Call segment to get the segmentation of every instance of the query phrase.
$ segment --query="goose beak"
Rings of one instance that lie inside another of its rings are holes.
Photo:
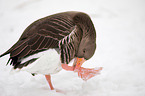
[[[62,68],[68,71],[71,71],[78,72],[78,76],[84,80],[86,81],[91,78],[95,76],[100,73],[100,72],[102,69],[102,67],[94,68],[85,68],[81,67],[82,65],[86,60],[83,58],[75,58],[73,65],[74,66],[68,66],[68,64],[62,64]]]
[[[83,58],[77,58],[79,57],[75,58],[73,65],[74,67],[74,71],[76,71],[80,69],[82,65],[86,60]]]

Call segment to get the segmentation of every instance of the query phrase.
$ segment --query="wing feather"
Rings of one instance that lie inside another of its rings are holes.
[[[63,39],[65,36],[69,35],[72,30],[72,29],[74,25],[71,20],[70,20],[67,18],[63,16],[58,16],[50,18],[48,20],[42,21],[44,20],[36,22],[32,25],[31,25],[32,29],[32,30],[31,29],[31,28],[27,28],[30,29],[27,31],[32,31],[30,32],[34,31],[32,35],[31,33],[29,36],[28,32],[26,32],[24,31],[23,35],[25,35],[25,40],[21,41],[23,39],[19,39],[18,43],[17,42],[18,46],[17,44],[13,49],[16,49],[11,52],[10,53],[12,57],[17,56],[19,57],[17,58],[22,58],[28,55],[32,55],[30,54],[32,53],[39,50],[47,49],[52,48],[56,48],[54,47],[58,48],[58,44],[59,40]],[[34,26],[35,26],[37,25],[37,27],[35,30]],[[39,23],[41,24],[35,24],[36,23],[40,22]],[[19,43],[20,41],[21,43],[20,45]],[[26,53],[28,54],[24,54],[24,52]],[[22,35],[21,37],[23,37]],[[26,33],[28,34],[25,34]],[[29,52],[26,52],[27,51]]]
[[[40,38],[35,42],[36,43],[31,46],[31,50],[35,51],[36,50],[40,50],[38,49],[40,45],[44,38],[44,36],[40,36],[42,37],[38,37]]]
[[[48,42],[46,44],[44,48],[51,48],[52,42],[53,44],[53,39],[50,38]]]
[[[39,47],[39,49],[44,49],[47,43],[48,41],[49,43],[49,38],[45,37],[44,38],[44,39],[42,43]]]
[[[25,43],[19,47],[11,52],[10,55],[10,57],[14,57],[22,53],[22,52],[28,45]]]
[[[54,15],[52,16],[46,17],[42,19],[36,21],[29,26],[28,27],[23,33],[22,35],[15,45],[13,46],[5,53],[4,54],[10,53],[10,59],[12,60],[11,62],[15,69],[16,68],[20,68],[22,67],[21,60],[31,55],[41,51],[46,50],[50,48],[59,48],[59,41],[60,41],[67,36],[69,37],[69,35],[74,29],[75,23],[74,25],[73,20],[66,16],[60,15]],[[62,60],[63,58],[65,62],[67,59],[67,64],[71,58],[70,56],[68,57],[67,58],[66,54],[60,54],[63,55]],[[63,48],[65,49],[60,51],[69,54],[69,52],[68,51],[72,48]],[[67,37],[67,41],[68,43],[68,39]],[[29,63],[31,62],[26,62]],[[27,65],[29,64],[24,64]],[[65,40],[64,42],[66,42]],[[71,47],[70,45],[69,47]]]
[[[21,58],[29,54],[31,50],[30,47],[31,46],[28,46],[21,52],[22,53],[17,56],[20,58]]]
[[[30,40],[29,38],[29,41],[26,43],[30,46],[34,45],[39,39],[40,37],[41,36],[36,34],[33,38],[32,36]]]

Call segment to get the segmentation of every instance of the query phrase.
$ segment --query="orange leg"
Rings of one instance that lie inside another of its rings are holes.
[[[62,68],[68,71],[74,71],[74,67],[72,66],[68,66],[68,64],[62,64],[62,66],[61,64]]]
[[[82,79],[86,81],[87,80],[97,75],[98,73],[99,75],[99,73],[102,69],[102,67],[98,68],[99,69],[89,68],[85,68],[81,67],[82,65],[85,61],[85,59],[83,58],[75,58],[75,60],[73,66],[68,66],[68,64],[62,64],[62,68],[68,71],[71,71],[78,72],[78,76],[82,78]]]
[[[51,90],[54,90],[54,88],[51,82],[51,76],[49,75],[45,75],[46,79],[48,82]]]

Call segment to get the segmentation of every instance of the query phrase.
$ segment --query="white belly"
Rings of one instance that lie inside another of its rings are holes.
[[[25,71],[32,73],[42,74],[46,75],[53,74],[58,72],[62,69],[60,60],[60,56],[55,49],[50,49],[48,50],[37,54],[39,58],[34,62],[26,67],[25,67],[20,70]],[[31,58],[33,57],[32,55]],[[27,57],[26,59],[28,59]]]

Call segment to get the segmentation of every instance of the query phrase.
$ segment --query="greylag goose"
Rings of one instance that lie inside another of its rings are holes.
[[[51,90],[55,90],[51,82],[51,77],[50,75],[58,72],[62,69],[64,69],[68,71],[72,71],[77,72],[79,77],[80,77],[84,80],[87,80],[93,77],[99,73],[102,69],[102,67],[97,68],[99,69],[91,68],[85,68],[81,67],[84,62],[92,57],[96,49],[96,32],[93,24],[90,18],[86,13],[80,12],[70,11],[72,12],[65,12],[52,15],[45,17],[34,22],[26,28],[21,36],[17,42],[7,51],[1,55],[0,56],[1,57],[5,55],[10,54],[10,57],[7,64],[8,64],[12,65],[14,70],[22,70],[30,72],[32,75],[39,74],[44,74],[49,84]],[[72,59],[73,60],[74,58],[74,61],[73,66],[68,66],[68,65]]]

